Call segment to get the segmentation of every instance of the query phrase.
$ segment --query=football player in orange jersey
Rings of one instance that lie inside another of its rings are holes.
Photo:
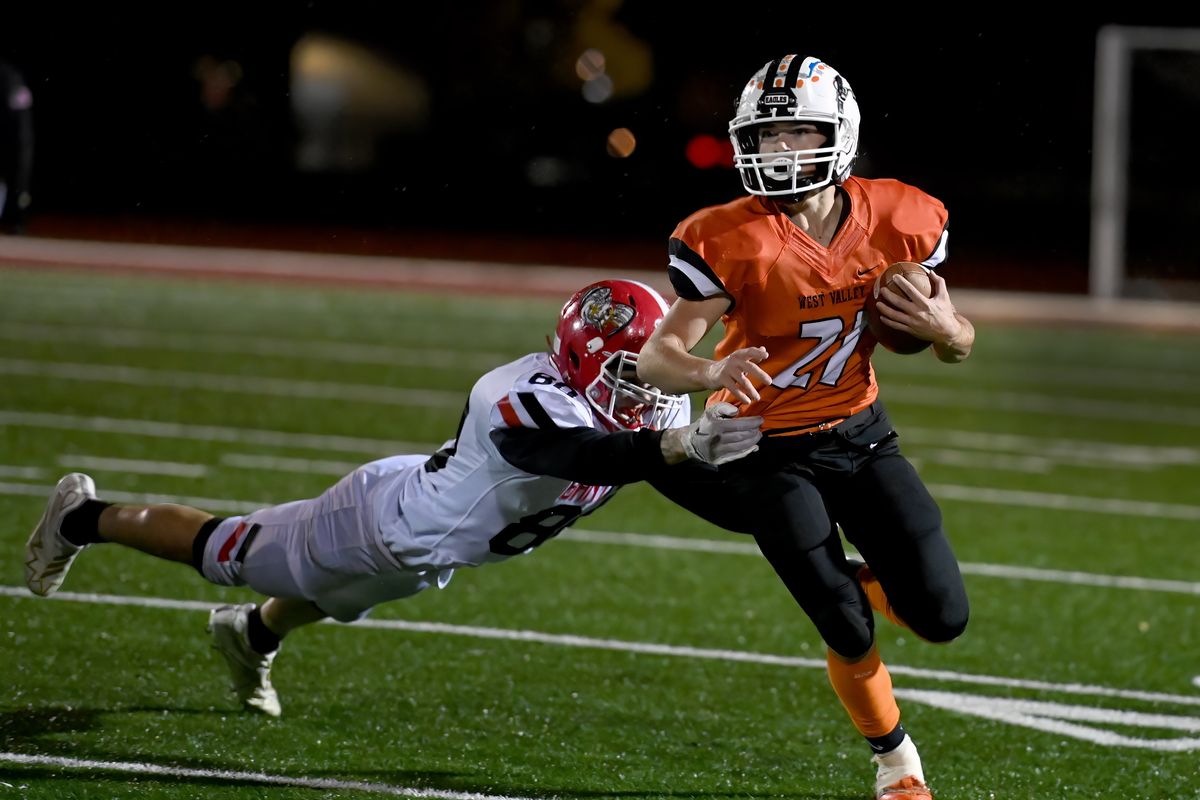
[[[644,348],[637,368],[641,379],[673,393],[715,389],[708,403],[729,402],[764,420],[759,451],[736,463],[693,470],[688,480],[652,481],[663,494],[717,525],[751,535],[826,642],[829,678],[848,715],[875,752],[877,799],[931,799],[916,747],[902,726],[889,675],[875,648],[873,606],[928,641],[947,642],[962,634],[969,614],[965,588],[936,504],[909,462],[900,453],[893,428],[880,402],[870,357],[876,343],[864,321],[864,300],[877,276],[893,262],[913,260],[933,270],[946,258],[947,212],[940,201],[901,181],[850,177],[858,146],[860,114],[846,78],[818,58],[791,55],[768,62],[743,89],[729,129],[738,170],[749,196],[698,211],[679,224],[669,242],[669,274],[679,298]],[[943,278],[931,272],[932,296],[927,298],[902,279],[880,292],[885,323],[931,342],[936,357],[952,364],[968,357],[975,329],[954,307]],[[726,329],[712,360],[689,353],[719,319]],[[838,527],[868,563],[846,561]]]

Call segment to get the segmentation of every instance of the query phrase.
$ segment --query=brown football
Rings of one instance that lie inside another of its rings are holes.
[[[873,335],[883,347],[892,352],[900,354],[911,354],[923,351],[930,346],[931,342],[916,337],[908,333],[889,326],[882,321],[878,307],[881,286],[889,285],[897,275],[902,275],[920,291],[929,296],[933,290],[926,268],[914,262],[897,262],[888,267],[869,288],[865,304],[868,326]],[[893,290],[903,294],[903,290],[898,286],[890,286]]]

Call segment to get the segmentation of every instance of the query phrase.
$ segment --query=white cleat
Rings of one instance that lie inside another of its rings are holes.
[[[232,681],[232,689],[244,707],[248,710],[276,717],[281,716],[281,706],[276,692],[270,680],[270,670],[278,650],[265,655],[255,651],[250,646],[247,631],[249,613],[255,608],[254,604],[224,605],[211,610],[207,630],[213,636],[213,647],[222,655],[228,666]]]
[[[48,502],[45,512],[31,534],[26,544],[25,577],[28,588],[36,595],[49,596],[60,588],[73,561],[86,545],[78,546],[67,541],[61,534],[62,523],[68,513],[77,509],[87,500],[96,498],[93,480],[87,474],[71,473],[60,479]]]
[[[925,783],[921,761],[915,745],[907,733],[901,744],[890,752],[874,756],[873,760],[878,766],[875,793],[876,800],[932,800],[932,795]]]

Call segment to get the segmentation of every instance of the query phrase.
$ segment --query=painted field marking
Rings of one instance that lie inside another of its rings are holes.
[[[206,464],[156,461],[148,460],[100,457],[81,454],[64,454],[57,457],[56,462],[60,467],[71,469],[109,471],[136,474],[161,475],[196,479],[209,475],[210,469]]]
[[[962,562],[959,567],[963,573],[989,577],[1114,588],[1187,594],[1200,596],[1200,582],[1121,576],[996,564]],[[760,552],[754,543],[736,535],[727,540],[679,537],[651,534],[569,528],[560,537],[561,541],[640,547],[654,549],[759,556]],[[187,496],[147,494],[105,490],[104,498],[114,502],[140,504],[163,503],[180,503],[211,511],[247,513],[269,506],[270,503]],[[0,495],[47,497],[50,490],[49,484],[20,484],[0,481]]]
[[[181,333],[176,329],[148,327],[125,327],[47,324],[33,321],[1,321],[0,339],[21,342],[81,342],[94,347],[222,353],[355,363],[455,369],[489,369],[524,353],[430,348],[424,345],[381,344],[330,337],[298,339],[227,330]],[[1200,393],[1200,375],[1169,366],[1148,368],[1139,364],[1126,369],[1080,366],[1076,364],[1032,365],[1026,360],[1007,360],[999,362],[992,358],[988,367],[1039,385],[1091,386],[1184,394]],[[875,366],[885,379],[891,376],[945,375],[945,367],[931,359],[891,359]],[[969,360],[964,367],[972,373],[967,380],[988,376],[983,367],[975,368]],[[94,304],[94,295],[84,295],[79,304]],[[21,308],[27,308],[26,298],[21,299]]]
[[[1143,715],[1122,709],[1016,700],[946,692],[897,689],[897,696],[955,711],[1032,727],[1027,717],[1037,717],[1045,730],[1102,745],[1173,752],[1200,750],[1200,739],[1142,739],[1062,722],[1072,720],[1200,732],[1200,717],[1155,714]],[[459,636],[651,655],[810,669],[826,670],[825,659],[785,656],[762,653],[639,642],[533,631],[398,620],[376,620],[368,618],[345,626],[374,629]],[[943,683],[952,682],[1086,696],[1200,707],[1200,697],[1072,683],[1068,684],[888,664],[890,673]],[[174,610],[207,611],[215,605],[211,602],[91,593],[57,592],[50,600]],[[30,600],[36,598],[23,587],[0,586],[0,596]]]
[[[894,689],[897,698],[918,702],[945,710],[1066,736],[1110,747],[1143,748],[1166,752],[1182,752],[1200,750],[1200,737],[1142,739],[1108,730],[1078,723],[1089,722],[1126,727],[1182,731],[1192,733],[1200,732],[1200,717],[1155,714],[1033,700],[1025,700],[932,690]]]
[[[128,365],[61,362],[30,359],[0,358],[0,374],[95,383],[112,383],[149,387],[193,388],[199,390],[317,399],[334,399],[390,405],[416,405],[434,407],[461,407],[463,393],[431,389],[390,387],[385,385],[348,383],[146,368]],[[979,408],[1026,414],[1118,420],[1155,420],[1158,425],[1200,427],[1200,410],[1188,405],[1172,405],[1033,393],[963,388],[944,388],[906,384],[886,388],[880,395],[887,402],[926,406]]]
[[[105,761],[5,752],[0,752],[0,763],[5,763],[100,771],[197,779],[204,781],[221,781],[337,791],[351,791],[435,800],[532,800],[500,795],[398,786],[379,783],[317,778],[296,777],[256,772],[186,768],[141,762]]]
[[[92,383],[113,383],[143,387],[166,388],[174,390],[184,389],[252,395],[263,395],[322,400],[351,401],[388,405],[462,409],[467,392],[401,388],[374,384],[356,384],[276,378],[262,376],[152,369],[119,365],[106,365],[0,358],[0,374],[47,378]]]
[[[33,323],[0,323],[0,339],[22,342],[82,342],[92,346],[186,352],[230,353],[270,358],[293,358],[307,361],[318,360],[369,365],[404,366],[440,369],[491,369],[524,353],[510,353],[438,349],[416,344],[407,347],[325,339],[288,339],[251,334],[239,335],[229,333],[193,332],[182,334],[174,330],[48,325]]]
[[[201,441],[229,441],[285,447],[385,454],[433,451],[441,444],[400,442],[324,434],[310,434],[128,418],[115,418],[0,409],[0,425],[90,431]],[[1200,464],[1200,449],[1182,446],[1130,445],[1086,440],[966,431],[904,427],[901,433],[904,442],[931,446],[1044,456],[1061,463],[1129,467],[1187,466]]]
[[[379,457],[394,453],[433,452],[439,445],[328,434],[313,434],[224,426],[157,421],[140,419],[66,415],[53,413],[0,410],[0,426],[30,427],[206,442],[225,442],[243,445],[251,444],[270,447],[307,449],[325,452],[358,453]]]

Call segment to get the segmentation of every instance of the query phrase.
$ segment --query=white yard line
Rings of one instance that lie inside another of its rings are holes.
[[[93,347],[221,353],[362,364],[409,366],[439,369],[487,369],[512,359],[517,353],[453,350],[432,348],[425,345],[381,344],[327,339],[271,337],[252,332],[234,334],[211,330],[188,332],[142,327],[104,327],[0,321],[0,339],[21,342],[83,343]],[[1113,387],[1184,394],[1200,394],[1200,375],[1169,368],[1146,368],[1118,369],[1064,364],[1049,366],[1011,360],[997,362],[992,358],[988,366],[1023,381],[1046,385]],[[935,375],[946,376],[946,367],[928,358],[912,359],[889,359],[876,365],[885,386],[891,385],[890,377]],[[959,371],[981,374],[982,370],[969,363]]]
[[[188,768],[142,762],[108,761],[4,752],[0,752],[0,763],[135,774],[164,776],[172,778],[198,779],[205,782],[224,781],[234,784],[247,783],[332,791],[350,791],[435,800],[533,800],[501,795],[399,786],[381,783],[287,776],[256,772]]]
[[[1157,502],[1070,495],[928,482],[927,487],[938,499],[1016,507],[1027,507],[1125,516],[1148,517],[1189,521],[1200,520],[1200,506]],[[247,507],[248,501],[238,500],[209,500],[208,505],[219,504],[215,510],[230,510]],[[0,485],[0,493],[25,494],[33,487],[9,483]],[[192,504],[187,498],[176,501]]]
[[[1200,520],[1200,506],[1157,502],[1081,496],[936,483],[928,483],[927,488],[940,500],[953,500],[1009,506],[1038,508],[1142,517],[1152,517],[1190,521]]]
[[[0,323],[0,339],[22,342],[81,342],[89,345],[116,348],[221,353],[267,357],[285,357],[308,361],[317,360],[371,365],[402,366],[448,369],[486,370],[507,362],[519,354],[509,353],[435,349],[422,345],[402,346],[333,341],[321,339],[283,339],[250,334],[237,335],[206,332],[179,333],[175,331],[147,329],[46,325],[31,323]]]
[[[0,426],[14,426],[91,432],[206,442],[223,442],[285,448],[298,448],[328,452],[362,453],[378,459],[396,453],[433,452],[441,445],[325,434],[313,434],[211,425],[193,424],[136,419],[0,410]]]
[[[931,358],[906,358],[885,356],[881,359],[877,355],[872,360],[882,384],[888,387],[895,379],[922,376],[954,377],[965,382],[986,378],[994,382],[1006,380],[1042,385],[1081,386],[1133,389],[1143,392],[1158,392],[1188,394],[1200,393],[1200,375],[1186,365],[1161,366],[1131,363],[1122,368],[1115,366],[1081,366],[1073,362],[1048,365],[1043,361],[1020,360],[990,356],[977,361],[969,360],[947,372],[947,366]]]
[[[49,475],[49,471],[40,467],[9,465],[0,465],[0,478],[14,478],[28,480],[41,480],[46,479]]]
[[[292,472],[305,474],[346,475],[361,464],[354,462],[308,459],[229,453],[220,456],[220,465],[243,469]]]
[[[1200,410],[1193,406],[1173,406],[1156,403],[1144,403],[1019,392],[941,388],[909,384],[897,386],[893,384],[880,387],[880,398],[886,403],[906,404],[947,408],[975,408],[1027,414],[1114,420],[1129,424],[1153,425],[1163,427],[1200,427]]]
[[[1200,582],[1196,582],[1111,575],[997,564],[962,562],[959,567],[964,574],[1019,580],[1029,580],[1053,583],[1176,593],[1200,596]],[[658,549],[708,553],[760,556],[759,548],[747,537],[732,538],[728,540],[698,539],[651,534],[603,531],[569,528],[558,538],[565,542],[577,541],[600,544],[621,545]]]
[[[1127,444],[1045,436],[900,426],[899,431],[902,443],[914,443],[930,446],[945,446],[994,452],[1007,452],[1046,457],[1063,463],[1096,464],[1108,463],[1123,466],[1200,465],[1200,449],[1192,447]]]
[[[211,468],[202,464],[100,457],[76,454],[63,454],[55,460],[59,466],[67,469],[80,470],[112,471],[133,474],[162,475],[189,478],[202,478],[209,474]]]
[[[826,670],[826,658],[811,658],[732,650],[674,645],[523,630],[401,620],[381,620],[368,618],[351,624],[347,627],[460,636],[484,639],[511,641],[672,657],[699,659],[795,668]],[[935,669],[928,669],[889,663],[887,668],[892,674],[933,681],[1033,690],[1075,695],[1167,703],[1200,707],[1200,696],[1172,694],[1075,683],[1062,683]],[[208,612],[214,607],[214,602],[138,596],[67,592],[59,591],[48,599],[58,601],[149,608]],[[16,599],[39,600],[24,587],[0,585],[0,595]],[[327,620],[324,624],[341,625]]]
[[[933,448],[926,450],[906,451],[907,459],[919,469],[926,464],[935,464],[973,469],[979,469],[1009,471],[1027,474],[1045,474],[1052,470],[1056,462],[1042,457],[958,450],[946,448]]]
[[[239,514],[246,514],[273,504],[269,503],[203,497],[101,490],[104,500],[120,503],[141,505],[167,503],[189,505],[211,512]],[[52,487],[49,483],[42,485],[0,482],[0,495],[12,495],[42,497],[47,497]]]
[[[127,385],[279,396],[291,398],[328,399],[405,406],[413,405],[440,408],[461,408],[467,391],[451,391],[265,377],[251,374],[240,375],[143,368],[124,365],[51,362],[28,359],[0,358],[0,374],[95,383],[117,383]],[[951,389],[907,385],[882,389],[881,399],[905,404],[935,406],[939,408],[960,407],[983,408],[1026,414],[1120,420],[1168,426],[1200,427],[1200,410],[1189,406],[1174,406],[1026,393]]]
[[[351,453],[356,452],[384,455],[409,452],[434,452],[442,443],[390,441],[332,435],[310,434],[135,419],[61,414],[0,409],[0,425],[91,431],[183,440],[234,442]],[[901,427],[901,442],[931,446],[1013,453],[1051,458],[1058,462],[1072,464],[1148,467],[1200,464],[1200,449],[1180,446],[1131,445],[1075,439],[908,427]]]
[[[468,391],[445,391],[425,389],[409,389],[369,384],[354,384],[274,378],[250,374],[242,375],[152,369],[119,365],[88,364],[0,358],[0,375],[14,375],[93,383],[110,383],[175,390],[186,389],[232,393],[247,395],[271,395],[293,399],[297,398],[375,403],[390,405],[462,409]]]
[[[1009,565],[964,562],[959,565],[963,573],[987,577],[1112,588],[1200,595],[1200,582],[1193,582],[1100,574]],[[757,545],[744,536],[725,540],[677,537],[654,534],[600,531],[574,528],[569,528],[559,537],[561,541],[638,547],[665,550],[759,556]],[[114,491],[102,491],[104,499],[115,502],[141,504],[165,502],[182,503],[215,512],[247,513],[272,504],[265,502],[248,501],[169,495],[159,495]],[[47,497],[50,489],[49,484],[22,484],[0,481],[0,495]]]

